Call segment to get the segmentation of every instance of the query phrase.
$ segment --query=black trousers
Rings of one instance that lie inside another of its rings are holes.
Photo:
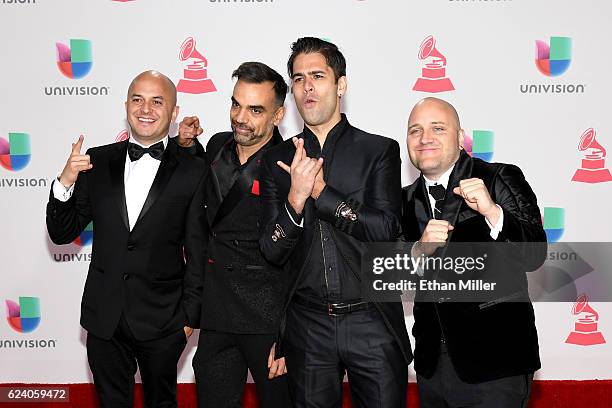
[[[286,375],[269,380],[267,363],[270,350],[275,340],[275,336],[271,334],[236,334],[201,330],[197,350],[192,362],[196,379],[198,406],[202,408],[242,408],[241,402],[247,377],[247,369],[249,369],[254,380],[261,408],[290,408],[291,404]]]
[[[446,346],[442,344],[437,366],[432,378],[428,379],[417,375],[420,403],[422,408],[526,408],[528,402],[533,378],[533,374],[527,374],[502,378],[500,379],[473,384],[463,382],[458,376],[449,357]]]
[[[284,341],[285,345],[289,384],[295,408],[340,408],[342,404],[342,383],[345,372],[348,376],[353,408],[402,408],[406,406],[406,396],[408,376],[408,368],[398,344],[387,328],[380,313],[371,304],[367,309],[337,316],[332,316],[292,303],[288,311]]]
[[[88,333],[87,338],[87,354],[101,408],[124,408],[133,406],[134,386],[134,375],[139,367],[140,371],[144,395],[145,408],[162,407],[177,407],[176,395],[177,367],[180,356],[186,345],[187,340],[183,328],[176,332],[162,338],[148,341],[139,341],[134,338],[123,316],[116,331],[110,340],[104,340]]]

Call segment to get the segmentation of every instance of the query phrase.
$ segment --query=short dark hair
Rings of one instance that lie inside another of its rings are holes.
[[[287,63],[287,67],[290,78],[293,78],[293,64],[297,56],[301,54],[318,53],[322,54],[325,59],[328,66],[333,70],[336,82],[337,82],[339,78],[346,75],[346,61],[343,55],[335,44],[315,37],[302,37],[293,43],[291,47],[292,52]]]
[[[286,83],[282,76],[276,71],[265,64],[258,62],[243,62],[232,74],[232,79],[235,78],[249,83],[260,84],[264,82],[272,82],[275,94],[277,106],[281,107],[284,103],[288,88]]]

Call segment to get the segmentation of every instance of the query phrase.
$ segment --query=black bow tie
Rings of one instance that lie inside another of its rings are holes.
[[[144,154],[148,153],[153,159],[161,160],[162,156],[164,152],[164,145],[162,140],[146,148],[143,147],[134,143],[128,143],[128,154],[131,161],[135,161],[140,159]]]
[[[433,210],[433,215],[435,219],[442,219],[442,213],[446,191],[443,185],[439,184],[435,185],[429,186],[429,194],[434,198],[435,202],[435,206]]]
[[[429,186],[429,194],[437,201],[442,200],[445,198],[446,190],[443,185],[439,184],[435,184],[437,185],[433,185]]]

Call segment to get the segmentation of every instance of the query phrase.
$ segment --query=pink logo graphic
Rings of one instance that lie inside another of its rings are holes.
[[[421,44],[418,56],[420,60],[427,60],[422,70],[422,76],[418,78],[412,90],[433,93],[451,91],[455,89],[450,79],[446,77],[446,58],[437,50],[435,38],[430,35]]]
[[[586,346],[601,344],[605,344],[606,342],[601,332],[598,331],[597,324],[599,317],[598,313],[588,304],[588,298],[586,294],[581,294],[574,304],[572,311],[573,315],[580,317],[575,321],[575,329],[569,335],[564,343]]]
[[[117,142],[121,142],[129,139],[129,132],[125,129],[123,129],[116,135],[115,140]]]
[[[582,152],[590,149],[582,160],[581,168],[577,169],[571,181],[590,183],[598,183],[612,181],[612,175],[609,169],[605,169],[605,162],[606,152],[605,148],[598,143],[595,139],[596,133],[593,128],[588,128],[582,135],[577,149]]]
[[[193,63],[187,65],[187,69],[184,70],[184,78],[178,81],[177,91],[185,93],[198,94],[213,92],[217,90],[211,79],[207,77],[207,67],[208,63],[206,58],[195,49],[195,41],[191,36],[182,43],[179,55],[180,61],[185,61],[192,58]]]

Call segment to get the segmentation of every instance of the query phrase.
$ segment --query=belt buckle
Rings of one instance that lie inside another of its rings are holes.
[[[327,307],[328,315],[331,316],[337,316],[337,314],[333,313],[333,308],[334,304],[330,303],[327,303]]]
[[[339,316],[343,313],[333,313],[334,309],[335,308],[339,309],[340,308],[347,311],[344,313],[350,313],[351,309],[351,305],[349,304],[342,305],[338,303],[328,303],[327,306],[328,315],[331,316]]]

